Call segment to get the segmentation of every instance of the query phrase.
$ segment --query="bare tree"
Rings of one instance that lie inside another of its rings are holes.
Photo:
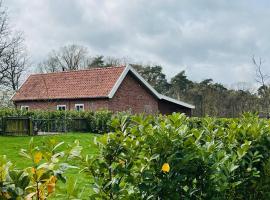
[[[16,36],[16,40],[10,47],[3,60],[3,64],[6,65],[7,70],[6,71],[6,77],[4,81],[4,85],[8,86],[6,87],[15,91],[19,88],[21,78],[26,68],[27,60],[27,56],[26,51],[23,45],[23,38],[21,34],[20,34]]]
[[[107,57],[106,60],[106,66],[110,66],[108,67],[114,66],[118,66],[123,64],[123,63],[122,59],[113,57]]]
[[[52,72],[63,71],[76,70],[84,68],[86,59],[87,51],[88,50],[84,47],[79,45],[71,44],[73,45],[69,45],[62,47],[58,50],[54,50],[50,52],[47,59],[39,65],[40,71],[43,72]]]
[[[261,58],[260,58],[256,60],[255,56],[253,56],[252,59],[252,61],[256,69],[256,77],[255,79],[258,84],[260,84],[260,86],[258,90],[258,93],[261,98],[262,102],[261,101],[262,107],[262,109],[266,111],[263,112],[266,112],[268,118],[269,116],[269,112],[270,98],[270,94],[269,87],[267,83],[269,78],[269,75],[264,73],[262,68],[263,62]]]
[[[4,59],[6,55],[9,47],[11,46],[14,41],[15,40],[10,39],[10,29],[8,25],[8,17],[7,12],[5,8],[3,8],[2,0],[0,2],[0,84],[2,85],[6,77],[7,65],[6,66],[3,62],[3,57]]]
[[[52,54],[54,53],[49,53],[49,54],[46,60],[40,63],[39,62],[38,71],[42,73],[55,72],[60,71],[59,65],[58,63],[58,59],[56,59],[54,55]]]
[[[257,61],[254,55],[252,58],[252,61],[254,65],[256,68],[256,79],[255,79],[257,82],[258,83],[262,86],[265,87],[266,85],[267,80],[269,79],[269,75],[263,73],[262,68],[262,66],[263,62],[261,58],[260,57]]]
[[[10,92],[17,90],[19,86],[22,74],[24,72],[26,65],[26,51],[23,45],[23,37],[21,33],[15,33],[9,25],[7,9],[3,5],[1,0],[0,1],[0,90],[1,94],[6,94],[8,90]]]

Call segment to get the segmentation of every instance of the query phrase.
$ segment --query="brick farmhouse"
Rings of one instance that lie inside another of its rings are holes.
[[[29,76],[28,78],[12,98],[12,100],[17,108],[31,110],[88,110],[97,111],[95,110],[105,109],[113,111],[130,111],[134,113],[154,113],[169,114],[173,112],[181,112],[190,115],[194,106],[178,100],[176,100],[160,94],[151,86],[130,66],[123,66],[121,67],[93,68],[94,69],[84,70],[59,72],[43,74],[34,74]]]

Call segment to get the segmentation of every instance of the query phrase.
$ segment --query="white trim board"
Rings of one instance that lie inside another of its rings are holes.
[[[123,81],[129,71],[130,72],[137,78],[138,78],[141,83],[152,92],[154,96],[155,96],[160,100],[164,100],[180,105],[194,110],[195,106],[178,100],[174,99],[158,93],[150,84],[145,81],[143,77],[136,72],[129,64],[128,66],[126,66],[122,73],[113,87],[108,96],[109,98],[113,98],[114,95]]]

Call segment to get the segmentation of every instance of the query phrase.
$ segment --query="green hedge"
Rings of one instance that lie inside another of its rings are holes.
[[[246,114],[241,118],[237,119],[195,118],[188,118],[180,114],[174,114],[169,116],[121,116],[111,121],[116,131],[98,138],[96,143],[100,150],[98,155],[88,160],[87,171],[93,175],[95,182],[93,186],[96,193],[92,195],[92,199],[210,199],[270,199],[270,120],[260,119],[252,114]]]
[[[73,119],[81,119],[86,121],[87,127],[86,131],[93,133],[104,133],[112,131],[112,127],[110,126],[113,115],[113,113],[105,110],[93,112],[89,111],[82,112],[72,111],[39,111],[41,110],[35,111],[23,111],[15,109],[0,109],[0,116],[1,122],[0,126],[2,127],[2,119],[5,117],[31,117],[31,119],[36,120],[44,121],[43,125],[45,129],[50,126],[50,120],[54,121],[57,126],[63,126],[64,123],[67,131],[72,131],[76,130],[75,124]]]

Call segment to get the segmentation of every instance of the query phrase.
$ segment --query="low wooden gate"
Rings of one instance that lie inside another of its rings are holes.
[[[88,124],[86,119],[76,118],[67,118],[65,119],[33,119],[32,121],[33,125],[33,129],[35,133],[45,133],[68,132],[87,132],[88,130]]]
[[[5,135],[23,136],[30,135],[33,133],[32,128],[31,118],[27,117],[6,117],[2,119],[2,134]]]
[[[48,132],[49,133],[63,132],[67,132],[67,124],[66,120],[60,119],[35,119],[33,120],[32,121],[33,125],[33,129],[35,133],[40,133],[40,132],[44,133]]]
[[[80,132],[85,132],[89,131],[89,125],[87,119],[77,118],[55,119],[32,119],[28,117],[4,117],[0,123],[0,125],[2,129],[0,132],[4,135],[12,135],[16,136],[31,135],[35,135],[39,133],[47,133]]]

